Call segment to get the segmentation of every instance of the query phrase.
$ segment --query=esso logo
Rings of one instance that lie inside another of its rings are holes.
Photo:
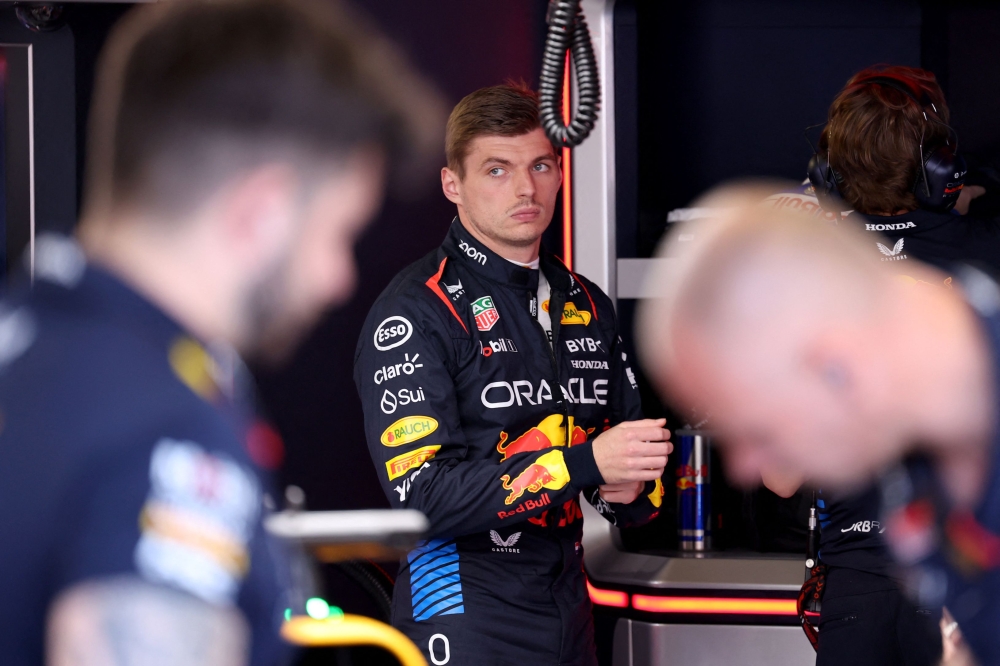
[[[377,350],[386,351],[402,345],[411,337],[413,330],[412,324],[408,320],[401,316],[392,316],[385,319],[376,329],[374,335],[374,343]]]

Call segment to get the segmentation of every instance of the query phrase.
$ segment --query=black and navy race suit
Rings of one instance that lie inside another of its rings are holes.
[[[394,595],[393,624],[413,639],[433,664],[595,664],[591,611],[582,565],[580,492],[613,523],[623,526],[645,523],[657,514],[662,495],[661,482],[648,482],[641,496],[630,505],[608,504],[599,497],[597,486],[604,483],[592,453],[592,440],[610,425],[641,418],[639,394],[617,333],[613,303],[595,285],[571,272],[544,251],[539,264],[551,288],[550,302],[536,303],[539,272],[512,263],[477,243],[456,218],[442,246],[398,274],[373,306],[358,344],[354,377],[362,400],[368,445],[391,505],[423,511],[431,521],[432,538],[405,557]],[[551,343],[536,316],[538,307],[545,307],[551,315]]]
[[[239,607],[248,621],[253,635],[251,664],[284,663],[287,649],[277,636],[286,601],[283,554],[261,530],[262,496],[266,486],[246,448],[250,411],[226,377],[238,378],[218,364],[203,346],[161,311],[108,272],[87,264],[77,246],[67,239],[46,238],[38,240],[34,289],[9,295],[0,304],[0,624],[0,662],[12,666],[44,664],[46,613],[60,592],[86,580],[126,577],[175,588],[219,607]]]

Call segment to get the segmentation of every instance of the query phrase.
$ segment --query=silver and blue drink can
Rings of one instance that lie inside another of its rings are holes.
[[[679,463],[677,471],[677,506],[678,532],[681,550],[692,551],[703,551],[711,549],[711,514],[710,437],[702,431],[682,429],[675,432],[679,441]]]

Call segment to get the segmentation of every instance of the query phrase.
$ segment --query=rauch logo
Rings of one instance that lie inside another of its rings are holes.
[[[383,445],[390,447],[399,446],[416,441],[427,436],[436,430],[439,424],[434,418],[423,416],[412,416],[400,419],[388,427],[382,434],[380,440]]]

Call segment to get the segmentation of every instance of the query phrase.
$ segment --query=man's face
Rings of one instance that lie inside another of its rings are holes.
[[[446,167],[441,175],[446,196],[459,206],[460,212],[477,234],[506,245],[525,246],[536,243],[551,221],[562,176],[554,150],[543,129],[539,128],[522,135],[512,137],[489,135],[474,138],[464,162],[465,172],[463,179]]]
[[[833,487],[851,488],[863,483],[894,457],[886,445],[900,435],[889,430],[891,419],[877,418],[878,406],[857,399],[865,390],[849,383],[858,380],[841,377],[836,370],[816,368],[793,354],[744,354],[745,362],[719,361],[719,353],[710,355],[705,346],[693,342],[686,345],[668,382],[669,392],[684,405],[696,406],[709,413],[711,430],[715,433],[724,457],[727,474],[736,482],[749,486],[759,483],[761,470],[803,477],[813,482]]]
[[[288,247],[263,274],[251,291],[248,301],[248,319],[251,323],[250,347],[265,360],[281,361],[292,351],[328,308],[343,303],[354,291],[356,280],[354,244],[380,205],[383,192],[383,168],[380,159],[370,156],[352,161],[349,167],[323,179],[313,187],[298,211],[296,232]]]

